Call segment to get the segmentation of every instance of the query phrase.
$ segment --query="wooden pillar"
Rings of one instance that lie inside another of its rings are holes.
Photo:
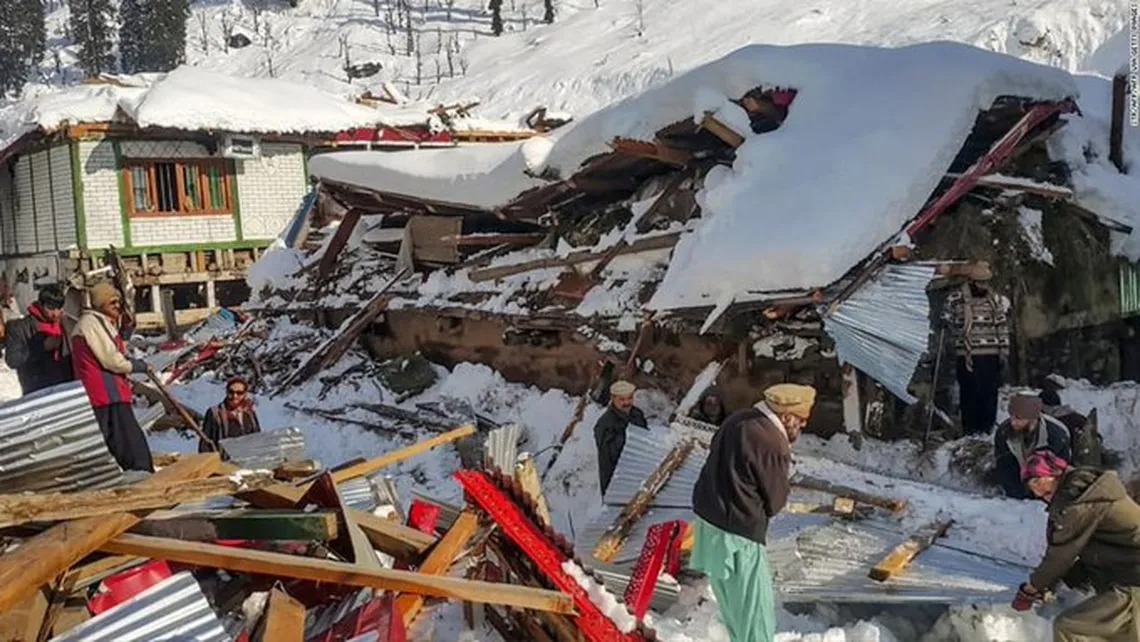
[[[207,308],[212,309],[217,307],[217,302],[215,284],[215,282],[212,277],[206,281],[206,288]]]
[[[849,364],[843,364],[842,369],[843,421],[844,428],[847,433],[863,433],[863,418],[860,397],[858,371]]]
[[[163,309],[163,298],[161,288],[158,284],[150,286],[150,293],[152,310],[161,313]]]
[[[173,341],[178,339],[180,334],[178,329],[173,290],[167,290],[161,294],[161,305],[160,309],[164,323],[165,329],[169,340]],[[159,286],[152,286],[152,293],[159,291]]]
[[[1124,114],[1126,106],[1126,96],[1129,92],[1128,79],[1125,74],[1118,74],[1113,78],[1112,89],[1112,103],[1110,133],[1110,147],[1109,156],[1111,161],[1119,171],[1124,172],[1124,166],[1122,152],[1122,145],[1124,118]]]

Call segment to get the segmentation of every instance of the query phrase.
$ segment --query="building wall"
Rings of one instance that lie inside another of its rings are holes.
[[[240,200],[242,235],[246,240],[273,240],[287,226],[307,191],[303,151],[301,145],[277,143],[263,143],[261,148],[262,158],[254,160],[236,162],[238,188]]]
[[[113,244],[119,247],[139,247],[198,244],[206,245],[244,241],[272,240],[289,221],[305,192],[304,162],[301,145],[265,143],[262,147],[263,158],[250,161],[235,161],[236,204],[241,223],[233,216],[180,216],[128,219],[130,242],[124,235],[124,220],[119,190],[118,162],[120,158],[211,158],[208,150],[200,144],[187,141],[104,141],[80,142],[80,159],[84,188],[84,201],[88,248],[98,248]]]
[[[76,247],[76,220],[72,182],[72,166],[69,146],[64,144],[17,157],[12,167],[11,181],[7,186],[9,207],[4,211],[3,230],[3,249],[6,254],[27,254],[62,251]]]

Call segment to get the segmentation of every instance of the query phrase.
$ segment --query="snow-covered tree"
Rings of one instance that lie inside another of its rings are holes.
[[[502,18],[502,0],[490,0],[489,4],[489,8],[491,12],[492,23],[491,25],[492,33],[496,36],[500,36],[504,30]]]
[[[79,66],[87,76],[92,77],[113,69],[114,65],[113,49],[114,31],[114,9],[110,0],[68,0],[70,19],[70,28],[73,38],[79,49],[77,57]]]
[[[123,70],[128,73],[170,71],[184,62],[187,24],[190,14],[188,0],[120,0],[120,57]]]
[[[42,60],[45,48],[45,36],[44,7],[41,0],[0,0],[0,97],[9,94],[16,94],[22,89],[30,74]]]

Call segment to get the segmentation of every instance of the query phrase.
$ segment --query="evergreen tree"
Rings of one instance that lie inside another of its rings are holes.
[[[504,31],[501,12],[502,10],[502,0],[490,0],[489,7],[492,19],[492,33],[496,36],[500,36]]]
[[[543,0],[544,4],[544,14],[543,19],[545,23],[550,24],[554,22],[555,15],[554,4],[553,0]]]
[[[70,19],[70,27],[74,40],[79,47],[78,58],[79,66],[89,78],[114,68],[113,48],[114,30],[113,22],[114,12],[111,0],[68,0]]]
[[[120,0],[120,57],[123,70],[128,73],[170,71],[184,62],[187,24],[190,14],[188,0]]]
[[[29,75],[41,63],[45,47],[45,33],[44,8],[41,0],[0,0],[0,97],[10,94],[17,94],[23,87]]]

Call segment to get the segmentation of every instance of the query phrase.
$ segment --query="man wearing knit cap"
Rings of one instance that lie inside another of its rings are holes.
[[[1030,455],[1037,451],[1048,450],[1068,463],[1072,460],[1068,428],[1058,420],[1042,412],[1043,406],[1042,400],[1034,393],[1027,391],[1015,393],[1011,398],[1009,405],[1009,418],[999,426],[995,433],[995,471],[998,482],[1008,497],[1027,500],[1030,496],[1022,482],[1021,472]]]
[[[1021,585],[1012,605],[1015,610],[1026,611],[1061,582],[1076,590],[1095,592],[1094,596],[1058,615],[1053,623],[1054,642],[1074,642],[1078,640],[1140,640],[1140,507],[1130,498],[1116,473],[1089,468],[1074,468],[1050,451],[1045,450],[1030,454],[1022,471],[1022,478],[1032,494],[1048,503],[1047,548],[1044,557],[1027,582]]]
[[[647,421],[643,412],[633,404],[636,387],[628,381],[620,380],[610,386],[610,403],[608,409],[598,420],[594,428],[594,436],[597,449],[600,491],[604,497],[626,443],[626,430],[631,424],[647,431]]]
[[[127,374],[147,372],[148,367],[143,361],[128,359],[125,355],[125,343],[120,333],[121,294],[110,282],[100,282],[89,289],[90,308],[83,311],[72,333],[72,356],[75,375],[83,383],[109,450],[124,470],[154,471],[149,446],[132,410],[133,393]]]
[[[729,416],[711,440],[708,456],[693,491],[695,543],[689,566],[708,575],[722,618],[732,642],[771,642],[775,634],[775,601],[771,573],[765,547],[769,521],[784,508],[790,493],[790,448],[807,424],[817,395],[814,387],[780,383],[765,390],[763,401]]]

